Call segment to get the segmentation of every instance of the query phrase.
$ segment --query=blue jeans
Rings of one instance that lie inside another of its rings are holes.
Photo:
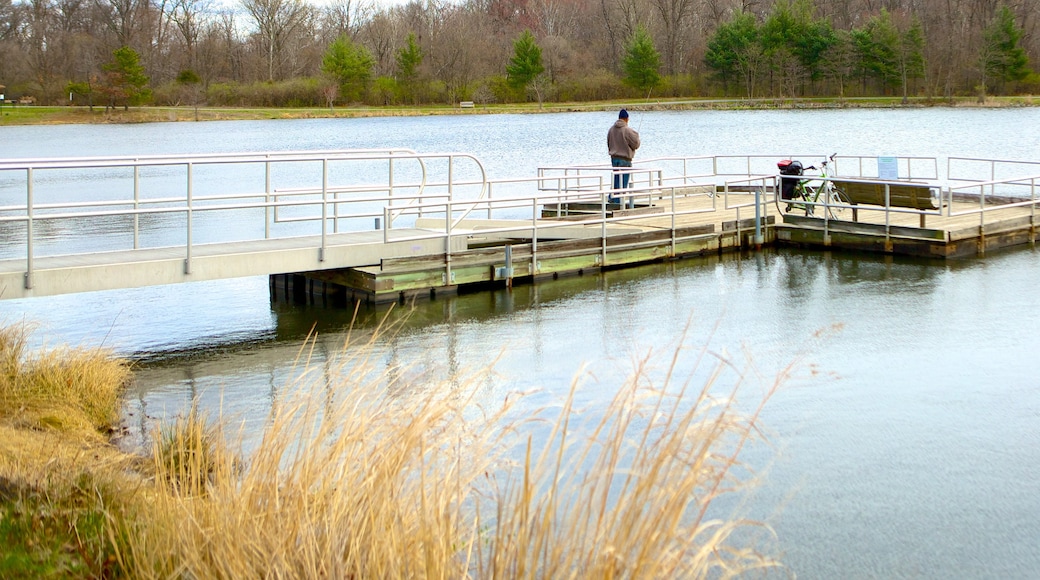
[[[613,177],[613,189],[616,190],[629,187],[630,179],[630,174],[626,172],[624,173],[615,170]],[[628,168],[632,167],[632,161],[611,157],[612,168]],[[609,203],[619,203],[619,198],[615,197],[609,197]]]

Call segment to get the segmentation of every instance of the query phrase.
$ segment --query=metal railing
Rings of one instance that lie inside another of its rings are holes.
[[[986,216],[1000,210],[1023,207],[1029,207],[1029,223],[1036,224],[1038,198],[1040,182],[1040,174],[1023,177],[979,182],[949,187],[946,193],[949,202],[947,215],[952,217],[976,214],[979,216],[979,231],[985,233]],[[960,210],[954,211],[954,199],[964,202],[976,201],[978,206],[968,207],[969,203],[965,203]]]
[[[5,229],[3,253],[24,258],[26,288],[31,288],[36,259],[42,256],[96,253],[109,250],[184,247],[184,272],[190,274],[193,248],[199,244],[320,234],[319,259],[323,260],[329,233],[339,233],[342,221],[383,216],[383,207],[409,206],[429,195],[449,199],[464,192],[479,198],[487,192],[487,178],[481,162],[469,154],[419,154],[403,149],[224,154],[8,160],[0,163],[0,228]],[[358,177],[356,168],[366,165],[364,181],[342,187],[329,185],[332,175]],[[456,177],[456,160],[461,158],[473,162],[467,173],[479,177],[466,182]],[[321,187],[299,188],[279,194],[277,184],[318,181]],[[431,165],[440,161],[448,177],[430,179]],[[216,213],[226,214],[220,221],[200,227],[196,222]],[[398,176],[402,162],[414,162],[404,182]],[[294,218],[279,214],[294,210],[304,212]],[[153,234],[149,244],[143,241],[143,229]],[[320,222],[317,231],[306,222]],[[234,215],[245,215],[246,220],[235,220]],[[277,236],[272,228],[283,226]],[[343,211],[348,204],[357,209]],[[71,243],[76,237],[86,242]]]
[[[412,206],[407,211],[429,218],[420,229],[411,230],[407,236],[394,236],[393,241],[414,241],[443,238],[447,256],[446,263],[448,280],[451,275],[451,237],[466,236],[479,232],[481,236],[514,236],[531,241],[532,259],[536,274],[539,242],[549,239],[558,239],[558,235],[544,235],[546,231],[575,226],[599,230],[598,237],[601,244],[601,264],[606,262],[608,226],[639,222],[640,228],[653,230],[654,226],[646,223],[648,218],[667,221],[669,225],[657,227],[670,232],[670,241],[673,251],[677,243],[691,236],[680,235],[679,221],[685,216],[715,211],[710,208],[681,208],[677,201],[689,195],[682,186],[645,186],[619,190],[609,188],[580,193],[564,188],[539,190],[536,194],[449,202],[426,201]],[[585,216],[580,222],[560,222],[543,216],[543,208],[549,205],[576,202],[595,203],[600,211]],[[610,209],[614,205],[607,200],[614,195],[637,198],[653,196],[663,210],[650,216],[644,214],[612,213]],[[466,227],[466,222],[451,217],[457,213],[465,215],[481,213],[489,216],[496,212],[511,212],[510,219],[483,225],[476,231]],[[529,179],[532,185],[545,182],[546,176]],[[640,246],[636,243],[629,246],[611,244],[611,249]],[[430,223],[441,223],[440,227],[432,227]],[[512,184],[522,180],[510,180]]]
[[[786,157],[775,155],[729,156],[675,156],[641,160],[623,171],[631,178],[631,188],[613,189],[613,179],[619,169],[603,164],[540,168],[534,177],[491,180],[476,156],[460,153],[419,154],[407,149],[349,150],[8,160],[0,162],[0,259],[24,260],[26,288],[31,288],[35,260],[39,257],[149,248],[183,248],[185,273],[190,273],[193,249],[200,244],[320,235],[319,260],[324,260],[329,234],[381,230],[383,242],[441,237],[449,254],[451,237],[468,233],[465,220],[472,217],[517,220],[524,224],[489,225],[480,232],[502,234],[529,231],[537,249],[540,230],[555,225],[544,221],[547,207],[586,203],[592,209],[580,223],[600,229],[605,259],[608,226],[648,218],[646,214],[619,212],[610,198],[633,199],[654,205],[661,224],[675,232],[684,217],[697,213],[735,211],[740,229],[744,211],[754,215],[755,241],[762,242],[762,220],[770,214],[778,190],[776,161]],[[927,185],[942,191],[939,210],[897,207],[890,204],[887,186],[934,175],[937,162],[929,158],[896,158],[900,181],[877,180],[878,158],[839,156],[843,171],[826,178],[810,176],[806,179],[854,180],[885,186],[885,204],[854,207],[860,211],[884,211],[886,227],[898,212],[951,217],[977,213],[984,225],[987,213],[1006,208],[1036,206],[1038,176],[984,179],[1011,169],[1040,167],[1040,163],[958,158],[946,168],[960,183],[945,188],[935,183]],[[694,208],[676,201],[693,196],[706,196],[712,202]],[[426,216],[440,221],[419,230],[402,233]],[[977,208],[953,209],[953,200],[978,200]],[[822,155],[786,156],[815,160]],[[830,226],[824,210],[824,228]]]

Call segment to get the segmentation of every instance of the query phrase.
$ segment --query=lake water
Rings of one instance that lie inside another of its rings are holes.
[[[419,303],[400,335],[382,345],[386,358],[443,370],[478,368],[497,358],[498,373],[481,395],[491,402],[511,391],[541,388],[546,398],[565,393],[573,377],[587,370],[581,394],[584,404],[605,401],[643,355],[663,366],[678,343],[751,363],[755,371],[741,392],[753,402],[787,364],[797,360],[796,372],[770,400],[762,419],[770,445],[757,445],[745,456],[762,478],[743,510],[773,526],[787,569],[802,578],[1031,578],[1040,573],[1040,493],[1040,388],[1033,341],[1039,322],[1040,253],[1030,247],[949,263],[895,257],[789,250],[699,258]],[[0,320],[34,322],[39,344],[104,345],[140,361],[127,409],[138,435],[147,431],[151,420],[180,413],[193,400],[260,422],[274,393],[289,379],[298,348],[313,325],[319,332],[317,359],[335,354],[351,319],[351,311],[270,303],[266,277],[0,303]],[[538,166],[603,162],[605,134],[615,113],[563,114],[0,128],[0,137],[23,157],[399,147],[425,152],[459,151],[479,156],[493,178],[533,176]],[[1040,109],[640,112],[634,107],[631,123],[644,137],[640,157],[717,154],[799,156],[806,154],[956,156],[1040,161]],[[383,310],[363,311],[361,325],[369,325]]]

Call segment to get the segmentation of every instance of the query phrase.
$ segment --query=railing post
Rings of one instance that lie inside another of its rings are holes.
[[[532,198],[532,256],[531,271],[532,277],[538,273],[537,261],[538,247],[538,202],[537,198]],[[557,197],[558,203],[558,213],[559,211],[559,197]]]
[[[27,170],[27,203],[26,207],[27,217],[27,241],[26,245],[27,253],[27,269],[25,274],[24,285],[25,289],[32,289],[33,285],[34,255],[33,257],[33,235],[34,231],[33,212],[33,207],[34,203],[33,196],[33,170],[30,166]]]
[[[979,236],[978,255],[984,255],[985,251],[985,190],[986,188],[984,184],[979,187],[979,210]],[[990,187],[993,187],[992,182]],[[992,177],[992,170],[991,172],[991,179]]]
[[[191,275],[192,246],[193,206],[193,164],[189,161],[186,166],[187,170],[187,183],[186,200],[187,204],[186,223],[187,230],[186,235],[186,255],[184,269],[184,274]]]
[[[328,192],[328,158],[322,160],[322,205],[321,236],[321,244],[319,250],[319,262],[324,262],[325,257],[327,234],[328,202],[327,196]]]
[[[454,183],[453,173],[454,169],[454,156],[449,154],[448,159],[448,200],[450,201],[453,199]]]
[[[393,153],[391,153],[388,162],[388,197],[387,206],[392,206],[394,191],[394,175],[395,161],[393,157]],[[384,222],[389,228],[389,224],[384,220]]]
[[[890,237],[890,219],[891,215],[890,184],[885,182],[884,189],[885,215],[885,238],[884,247],[886,252],[892,252],[892,245]]]
[[[676,246],[677,242],[676,227],[676,188],[672,187],[670,190],[670,228],[671,246],[670,257],[676,257]]]
[[[830,200],[831,194],[829,176],[822,181],[821,185],[823,201],[823,219],[824,223],[823,240],[824,247],[829,247],[831,243],[830,240],[830,235],[829,224],[831,212],[831,205]]]
[[[452,279],[452,272],[451,263],[452,259],[451,250],[451,240],[453,216],[452,213],[452,202],[450,194],[450,170],[451,164],[449,160],[449,196],[445,206],[446,210],[445,221],[445,245],[444,249],[445,253],[445,285],[451,285]]]
[[[1036,197],[1036,177],[1030,179],[1030,195],[1031,199],[1030,210],[1030,242],[1031,244],[1035,243],[1036,205],[1037,200]]]
[[[133,170],[133,179],[134,211],[135,209],[133,220],[133,249],[139,249],[139,215],[138,211],[140,206],[139,183],[139,166],[136,164],[137,160],[135,160],[135,164]]]
[[[607,236],[606,232],[607,226],[607,199],[608,193],[601,190],[601,214],[600,218],[601,226],[601,267],[606,266],[607,248],[606,244]],[[611,191],[613,191],[613,182],[611,182]]]
[[[388,244],[389,240],[389,232],[391,227],[390,218],[390,214],[391,210],[389,206],[383,206],[383,222],[385,226],[382,230],[383,234],[383,242]]]
[[[339,200],[339,191],[328,192],[331,196],[332,210],[332,229],[333,233],[339,233],[338,227],[340,215],[339,211],[340,207]],[[323,162],[326,164],[323,177],[323,187],[328,188],[329,159]]]
[[[270,239],[271,234],[272,212],[272,191],[271,162],[269,158],[265,163],[265,214],[264,235],[265,239]],[[274,218],[277,219],[277,208],[274,208]]]

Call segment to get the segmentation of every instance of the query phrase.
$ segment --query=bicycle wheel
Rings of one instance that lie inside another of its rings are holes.
[[[847,219],[851,212],[848,206],[850,205],[850,199],[844,191],[828,182],[827,193],[827,214],[829,219],[836,220],[840,220]]]

